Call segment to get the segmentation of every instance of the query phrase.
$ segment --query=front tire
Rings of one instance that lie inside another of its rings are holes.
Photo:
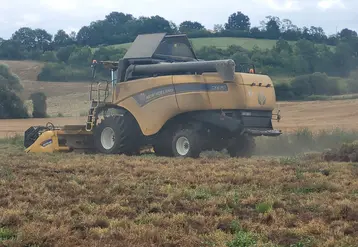
[[[182,129],[174,133],[172,140],[172,151],[175,157],[181,157],[185,158],[186,157],[197,158],[200,156],[201,150],[200,140],[200,136],[196,130],[192,129]]]
[[[123,154],[130,155],[137,152],[139,148],[140,139],[140,130],[138,125],[134,117],[128,112],[125,112],[121,115],[105,117],[98,126],[95,127],[94,132],[94,138],[95,146],[98,151],[102,153],[109,154]]]

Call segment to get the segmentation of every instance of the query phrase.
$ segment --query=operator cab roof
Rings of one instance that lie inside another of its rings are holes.
[[[198,60],[189,40],[185,34],[175,35],[166,35],[166,33],[155,33],[153,34],[146,34],[138,35],[127,52],[123,58],[132,60],[133,59],[149,59],[170,60],[174,59],[185,60]]]

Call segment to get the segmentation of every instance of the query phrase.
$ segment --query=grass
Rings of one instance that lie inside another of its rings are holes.
[[[0,141],[0,246],[119,246],[169,246],[225,246],[229,247],[254,246],[290,247],[337,246],[355,246],[358,240],[358,184],[356,180],[358,166],[350,163],[326,162],[316,156],[300,155],[268,158],[257,156],[250,159],[234,159],[221,156],[203,157],[197,160],[189,159],[184,160],[156,157],[149,155],[130,157],[118,155],[46,154],[25,154],[21,148],[21,136]],[[309,146],[321,144],[335,145],[357,137],[348,132],[339,131],[312,133],[307,130],[301,130],[294,135],[282,137],[291,140],[287,143],[297,142],[296,148],[304,144]],[[275,145],[287,145],[286,141],[276,140]]]

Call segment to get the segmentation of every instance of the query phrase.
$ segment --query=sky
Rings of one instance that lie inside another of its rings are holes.
[[[282,19],[290,19],[297,27],[309,26],[321,26],[327,34],[332,34],[345,28],[349,28],[358,31],[358,0],[219,0],[176,0],[58,0],[1,0],[0,7],[0,37],[7,39],[17,30],[22,27],[42,28],[54,35],[60,28],[67,32],[78,31],[83,25],[89,25],[91,21],[104,19],[106,15],[113,11],[129,13],[135,17],[159,15],[177,24],[187,20],[198,21],[211,30],[215,24],[224,24],[232,13],[240,11],[249,16],[253,26],[259,26],[261,21],[268,15],[276,16]]]

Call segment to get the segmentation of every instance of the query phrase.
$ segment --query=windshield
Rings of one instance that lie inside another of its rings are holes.
[[[168,39],[162,41],[155,53],[155,55],[175,56],[180,57],[184,57],[195,58],[194,54],[192,52],[191,48],[185,43],[180,40],[172,39]]]

